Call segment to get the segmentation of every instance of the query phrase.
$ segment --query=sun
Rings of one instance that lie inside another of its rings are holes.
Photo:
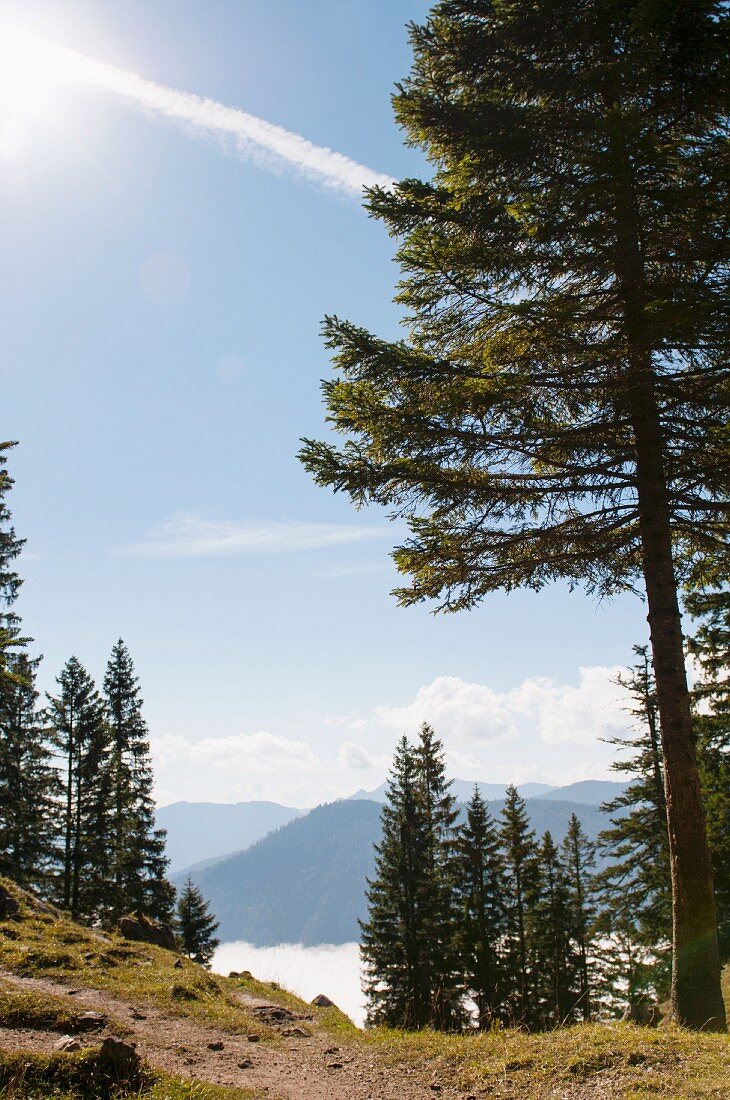
[[[0,27],[0,155],[10,158],[21,149],[35,118],[41,116],[51,103],[54,87],[69,77],[69,61],[66,51],[31,34]]]

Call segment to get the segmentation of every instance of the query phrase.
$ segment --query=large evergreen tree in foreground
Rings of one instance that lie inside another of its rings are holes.
[[[346,491],[357,504],[376,501],[410,522],[411,538],[394,553],[398,568],[413,579],[398,592],[402,603],[433,598],[448,610],[470,607],[491,591],[564,579],[604,595],[641,585],[646,595],[662,738],[673,898],[673,1006],[676,1020],[689,1026],[724,1029],[714,894],[682,641],[677,580],[715,553],[723,538],[728,484],[726,355],[727,351],[728,195],[725,139],[730,92],[727,7],[711,0],[544,0],[540,4],[502,0],[442,0],[424,26],[412,28],[414,71],[395,97],[396,114],[411,143],[424,149],[435,169],[433,182],[407,181],[369,194],[369,208],[399,240],[403,277],[398,300],[408,309],[409,340],[392,344],[335,318],[325,328],[341,377],[324,385],[332,425],[350,438],[341,452],[328,443],[306,441],[302,459],[319,482]]]

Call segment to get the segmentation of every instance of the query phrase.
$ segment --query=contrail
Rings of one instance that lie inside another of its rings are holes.
[[[89,86],[111,94],[152,115],[173,121],[196,134],[216,138],[243,159],[251,159],[267,167],[287,167],[300,176],[351,196],[362,197],[363,187],[377,186],[392,187],[391,178],[326,147],[315,145],[302,136],[243,111],[197,95],[177,90],[145,79],[134,73],[97,60],[29,34],[14,32],[3,31],[6,49],[11,53],[16,45],[22,57],[35,67],[43,66],[50,80]]]

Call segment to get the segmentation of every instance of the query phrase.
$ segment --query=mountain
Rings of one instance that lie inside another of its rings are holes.
[[[157,825],[167,831],[166,851],[171,862],[169,874],[173,875],[201,860],[210,860],[250,846],[273,829],[278,828],[308,811],[284,806],[272,802],[260,801],[231,804],[178,802],[159,808],[156,815]]]
[[[605,781],[588,780],[578,782],[562,787],[552,789],[538,797],[542,800],[559,800],[597,806],[614,799],[625,790],[627,784],[614,781]]]
[[[376,801],[347,799],[318,807],[260,840],[249,849],[190,871],[220,923],[218,934],[222,941],[245,940],[258,946],[274,946],[280,943],[299,943],[309,946],[324,943],[343,943],[359,939],[358,918],[365,918],[365,880],[374,873],[374,846],[380,838],[380,806]],[[532,825],[538,835],[549,829],[557,843],[563,840],[571,813],[578,815],[588,836],[594,839],[606,823],[606,817],[597,807],[573,802],[533,799],[526,802]],[[491,813],[498,816],[504,802],[490,802]]]
[[[489,801],[504,798],[506,786],[505,784],[468,781],[455,778],[452,782],[451,792],[459,802],[466,802],[470,799],[476,785],[485,799]],[[518,791],[523,798],[542,797],[548,792],[561,789],[541,783],[528,783],[517,787]],[[381,803],[385,801],[387,783],[383,783],[373,790],[369,791],[361,789],[348,797],[352,800],[370,799]]]
[[[241,939],[263,946],[287,942],[307,945],[348,942],[359,938],[357,919],[363,916],[365,880],[373,868],[373,845],[380,836],[380,806],[371,800],[347,800],[317,807],[303,817],[294,820],[246,850],[217,861],[214,865],[190,872],[220,923],[218,935],[222,941]]]

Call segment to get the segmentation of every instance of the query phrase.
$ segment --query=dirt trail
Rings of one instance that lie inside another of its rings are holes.
[[[271,1010],[281,1014],[281,1008],[242,993],[239,998],[252,1012],[278,1028],[276,1040],[255,1042],[187,1018],[172,1016],[148,1004],[134,1004],[104,991],[37,978],[25,978],[0,970],[0,978],[15,986],[51,995],[71,995],[82,1009],[98,1011],[117,1018],[129,1030],[125,1038],[135,1043],[139,1054],[153,1066],[180,1076],[218,1084],[255,1088],[274,1100],[420,1100],[429,1096],[463,1100],[468,1094],[447,1082],[436,1080],[430,1067],[389,1066],[378,1050],[370,1048],[357,1039],[337,1038],[320,1030],[314,1020],[295,1018],[270,1020]],[[51,1050],[59,1035],[55,1032],[0,1028],[0,1050]],[[307,1034],[286,1036],[285,1031],[298,1028]],[[81,1039],[93,1045],[96,1038]]]

